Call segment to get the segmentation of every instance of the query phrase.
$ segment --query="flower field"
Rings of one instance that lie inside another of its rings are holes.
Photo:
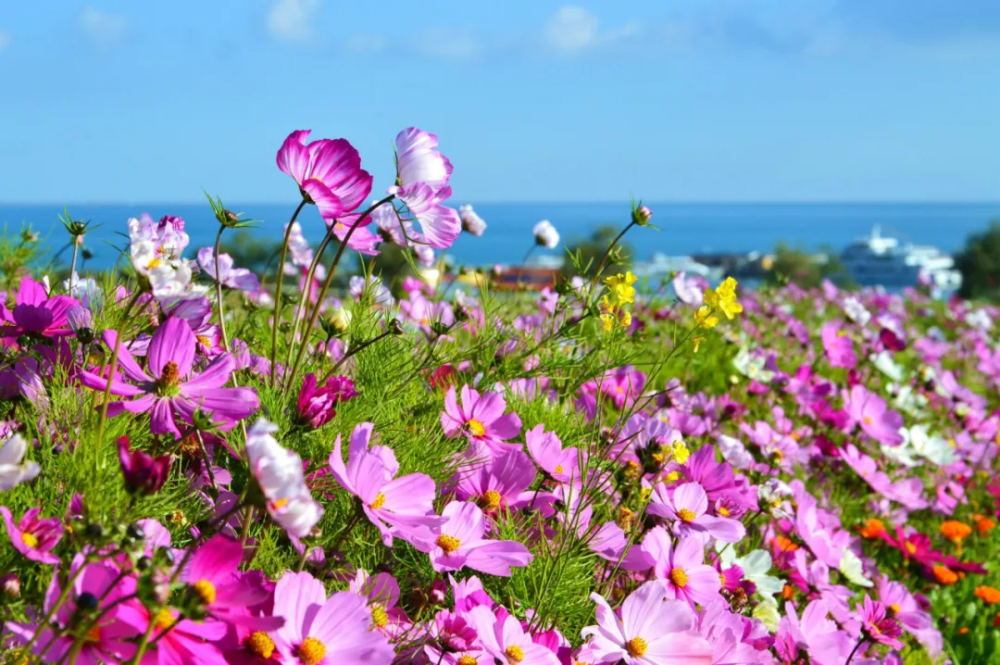
[[[65,219],[74,251],[65,281],[31,262],[31,234],[0,242],[0,514],[0,662],[19,663],[563,665],[610,663],[664,665],[1000,663],[1000,479],[1000,358],[993,306],[934,298],[922,287],[895,293],[786,286],[747,290],[730,278],[717,285],[680,274],[662,283],[642,283],[622,264],[617,239],[596,261],[569,254],[577,275],[542,289],[493,289],[487,276],[448,273],[438,259],[463,231],[480,237],[487,257],[489,228],[470,207],[449,208],[451,167],[433,134],[411,127],[395,137],[396,182],[376,188],[351,143],[293,132],[277,152],[277,165],[301,194],[270,269],[257,275],[220,250],[225,235],[257,225],[210,199],[219,227],[215,246],[192,248],[181,218],[110,220],[127,236],[119,271],[78,275],[76,253],[89,224]],[[655,212],[639,204],[622,211],[620,240],[655,233]],[[410,275],[385,281],[369,267],[388,244],[403,248]],[[305,206],[315,206],[328,224],[325,237],[306,238],[296,220]],[[546,221],[524,245],[559,246],[559,232]]]

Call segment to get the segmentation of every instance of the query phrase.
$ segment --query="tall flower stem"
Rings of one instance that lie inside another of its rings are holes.
[[[631,221],[614,239],[609,246],[598,265],[591,282],[591,286],[587,296],[588,304],[595,290],[603,270],[613,250],[617,245],[621,239],[637,222]]]
[[[326,249],[333,237],[333,225],[331,225],[316,251],[307,273],[305,283],[305,289],[296,308],[285,365],[290,366],[300,323],[304,317],[313,289],[313,282],[316,270]]]
[[[121,346],[124,325],[119,325],[119,329],[116,332],[116,339],[108,371],[108,379],[103,396],[97,434],[98,446],[103,440],[103,435],[105,423],[107,419],[107,414],[110,395]],[[136,288],[125,309],[125,321],[128,322],[128,315],[134,305],[142,293],[142,289]]]
[[[283,279],[284,266],[287,255],[287,251],[291,233],[298,216],[308,201],[304,198],[297,207],[288,223],[281,250],[281,256],[277,273],[274,301],[274,318],[272,334],[270,360],[271,364],[271,381],[274,385],[276,374],[277,341],[278,327],[280,322],[281,308],[281,294]]]
[[[339,368],[351,357],[356,355],[366,348],[390,335],[394,334],[394,331],[390,329],[367,341],[360,344],[353,348],[348,350],[344,355],[331,369],[323,378],[319,383],[322,384],[332,377]]]
[[[78,241],[82,241],[82,236],[73,236],[73,250],[71,264],[71,270],[69,280],[69,287],[70,295],[73,295],[73,290],[75,285],[76,269],[77,261],[79,250],[79,245]]]
[[[319,313],[340,261],[351,237],[356,229],[363,225],[365,221],[375,209],[392,201],[396,195],[390,195],[375,203],[362,213],[354,224],[350,228],[341,242],[333,262],[306,327],[302,335],[301,343],[287,378],[286,389],[293,385],[297,371],[301,363],[311,332],[315,326]],[[272,374],[274,369],[272,365]]]
[[[224,350],[229,353],[229,345],[224,314],[223,295],[223,286],[220,277],[220,269],[219,260],[222,236],[226,227],[220,224],[216,239],[214,248],[215,278],[217,302],[219,325]]]

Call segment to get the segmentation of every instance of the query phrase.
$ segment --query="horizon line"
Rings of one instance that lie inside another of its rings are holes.
[[[661,205],[866,205],[1000,205],[1000,199],[950,199],[722,199],[718,200],[698,199],[646,199],[646,203]],[[206,205],[206,200],[158,200],[130,201],[121,200],[91,201],[0,201],[0,207],[101,206],[179,206]],[[537,199],[512,200],[468,199],[459,200],[455,205],[470,203],[477,205],[583,205],[631,204],[631,199],[617,199],[567,200],[555,199],[551,200]],[[257,200],[259,201],[236,201],[236,205],[272,206],[287,205],[294,207],[298,202]]]

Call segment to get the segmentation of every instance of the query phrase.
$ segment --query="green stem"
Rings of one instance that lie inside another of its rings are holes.
[[[603,270],[612,251],[629,229],[636,224],[632,221],[616,236],[604,254],[593,276],[590,289],[587,295],[587,302],[589,304]]]
[[[336,372],[349,358],[358,354],[366,348],[386,337],[394,333],[391,329],[349,350],[332,368],[319,383],[321,385],[336,373]]]
[[[229,344],[224,316],[223,293],[223,286],[220,277],[219,257],[220,253],[222,235],[226,227],[221,224],[216,238],[214,250],[216,292],[219,324],[223,344],[223,348],[227,353],[229,350]]]
[[[103,435],[105,423],[107,419],[107,414],[111,391],[118,360],[123,334],[123,326],[119,326],[120,329],[116,330],[116,339],[108,372],[108,378],[103,395],[97,435],[98,445],[103,442]],[[126,309],[126,322],[128,314],[143,292],[137,288],[128,303]]]
[[[301,294],[294,317],[285,365],[287,368],[290,364],[297,339],[298,329],[309,303],[309,299],[313,289],[313,282],[316,269],[333,236],[333,226],[331,225],[315,253],[306,276],[305,285],[305,291]],[[321,304],[317,301],[317,307]]]
[[[294,212],[287,226],[281,250],[281,256],[277,273],[274,301],[274,318],[272,334],[270,360],[271,364],[271,381],[274,385],[276,374],[277,342],[278,327],[280,322],[281,308],[281,294],[285,263],[290,236],[296,220],[307,201],[303,199]]]
[[[850,665],[851,662],[854,656],[861,646],[866,642],[866,637],[862,636],[859,641],[851,652],[845,664],[846,665]]]

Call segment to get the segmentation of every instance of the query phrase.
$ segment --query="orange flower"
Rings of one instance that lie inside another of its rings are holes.
[[[788,538],[782,535],[777,535],[775,538],[775,542],[779,550],[783,552],[793,552],[799,549],[799,546]]]
[[[872,518],[873,519],[867,519],[863,527],[860,528],[861,535],[866,539],[875,539],[880,537],[887,532],[884,524],[881,520]]]
[[[794,595],[794,589],[790,584],[785,584],[781,593],[783,599],[787,600],[791,600]]]
[[[969,628],[964,626],[960,628],[958,632],[960,635],[964,635],[968,634],[969,630]]]
[[[952,542],[957,544],[972,533],[972,528],[965,523],[953,520],[949,520],[941,523],[940,531],[943,536]]]
[[[996,522],[994,520],[982,515],[973,515],[974,519],[976,520],[975,527],[976,530],[980,536],[987,536],[992,529],[996,526]]]
[[[1000,603],[1000,590],[987,586],[978,586],[975,591],[975,596],[979,598],[989,605],[992,605]]]
[[[958,575],[946,566],[942,565],[935,565],[933,568],[933,575],[938,582],[943,585],[950,585],[956,583],[958,580]]]

